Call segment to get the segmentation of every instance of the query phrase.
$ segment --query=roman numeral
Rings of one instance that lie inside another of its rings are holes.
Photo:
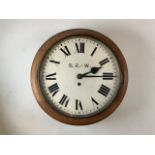
[[[59,61],[51,60],[49,61],[56,64],[60,64],[60,62]]]
[[[79,110],[83,110],[83,109],[81,101],[76,99],[75,104],[75,109],[77,110],[81,109]]]
[[[59,91],[59,88],[56,82],[55,84],[54,84],[49,87],[48,88],[50,93],[53,93],[52,96],[55,96],[58,91]]]
[[[57,74],[55,73],[47,75],[46,76],[46,80],[56,80],[56,78],[52,76],[55,76]]]
[[[91,54],[91,56],[93,56],[95,52],[97,49],[97,48],[96,46]]]
[[[98,91],[98,92],[106,97],[110,91],[110,88],[109,88],[102,84],[99,90]]]
[[[67,46],[64,46],[65,49],[60,48],[61,51],[67,56],[71,55],[71,54]]]
[[[108,60],[110,59],[106,58],[98,63],[102,66],[110,61]]]
[[[76,49],[78,53],[84,53],[84,43],[82,41],[79,45],[76,43],[75,42]]]
[[[96,105],[100,105],[99,104],[92,96],[91,98],[93,103],[95,103]]]
[[[103,80],[113,80],[113,76],[114,78],[113,74],[114,73],[103,73]]]
[[[70,99],[67,97],[69,96],[63,95],[60,101],[58,102],[62,105],[65,105],[66,108]]]

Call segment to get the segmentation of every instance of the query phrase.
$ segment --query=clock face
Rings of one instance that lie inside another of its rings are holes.
[[[122,75],[118,61],[111,49],[102,42],[92,37],[82,36],[72,36],[61,40],[51,47],[45,55],[41,63],[39,73],[39,82],[42,94],[50,106],[63,115],[75,118],[85,118],[96,115],[108,107],[112,103],[116,96],[120,87]]]

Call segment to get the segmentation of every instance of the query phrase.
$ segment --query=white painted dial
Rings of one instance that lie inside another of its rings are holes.
[[[105,109],[113,100],[117,94],[121,81],[121,74],[118,62],[116,58],[110,49],[105,45],[101,42],[95,39],[87,37],[77,36],[73,37],[70,37],[55,44],[49,51],[44,58],[40,70],[40,84],[42,92],[44,96],[50,105],[55,108],[59,112],[72,117],[76,117],[80,118],[92,116],[101,111]]]

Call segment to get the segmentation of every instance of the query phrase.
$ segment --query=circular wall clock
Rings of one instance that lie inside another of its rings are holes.
[[[95,31],[84,29],[72,29],[59,33],[52,37],[44,43],[38,51],[35,57],[32,65],[31,74],[31,81],[33,92],[39,104],[44,111],[52,117],[62,122],[70,124],[79,125],[83,125],[93,123],[105,118],[111,114],[120,104],[125,94],[127,88],[128,78],[128,72],[126,62],[120,50],[114,42],[104,35]]]

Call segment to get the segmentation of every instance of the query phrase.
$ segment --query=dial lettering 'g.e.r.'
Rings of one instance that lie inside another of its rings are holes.
[[[41,107],[51,116],[60,121],[71,124],[87,124],[95,122],[100,120],[106,117],[112,113],[117,107],[120,103],[125,93],[127,86],[127,68],[125,60],[117,46],[113,42],[103,35],[94,31],[88,30],[79,29],[77,30],[71,30],[63,32],[57,35],[50,39],[41,47],[36,56],[32,68],[31,76],[32,78],[32,85],[33,91]],[[36,94],[36,89],[38,89],[39,94]],[[37,77],[37,73],[39,73],[39,81]]]

